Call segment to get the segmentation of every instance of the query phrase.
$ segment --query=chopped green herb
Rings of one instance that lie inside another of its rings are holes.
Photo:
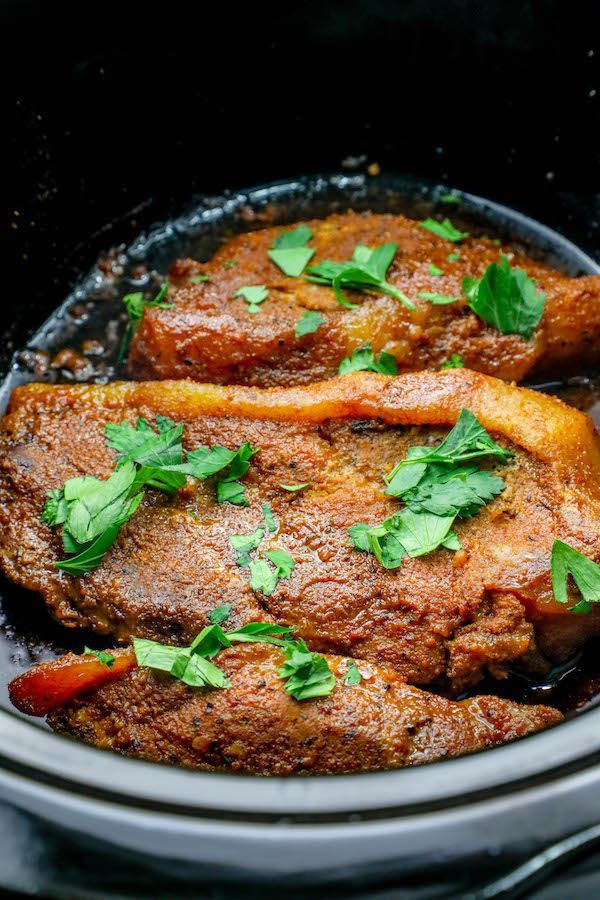
[[[527,339],[531,338],[541,319],[545,303],[545,294],[537,291],[535,283],[523,270],[511,267],[506,256],[501,256],[500,263],[491,263],[481,279],[470,277],[463,278],[462,289],[472,310],[485,322],[492,325],[505,334],[518,334]]]
[[[440,195],[438,199],[443,203],[460,205],[463,202],[460,196],[452,192],[448,192]]]
[[[97,650],[84,646],[84,655],[94,655],[102,664],[106,665],[109,669],[113,666],[115,661],[115,657],[111,654],[105,651]]]
[[[551,561],[551,577],[554,596],[557,601],[564,604],[569,602],[567,586],[568,576],[571,576],[583,599],[569,609],[573,612],[587,614],[591,612],[591,604],[600,602],[600,565],[560,540],[555,540],[552,548]]]
[[[384,351],[381,352],[377,361],[372,350],[370,342],[367,343],[353,351],[351,357],[343,359],[339,365],[338,374],[342,375],[357,371],[369,371],[392,375],[397,374],[397,362],[394,356]]]
[[[462,298],[443,294],[424,291],[419,291],[418,298],[426,300],[434,305],[445,305],[459,301]]]
[[[392,569],[399,567],[405,554],[412,557],[427,554],[441,546],[453,550],[460,548],[460,542],[452,529],[455,519],[470,517],[503,490],[505,485],[501,479],[487,471],[479,471],[477,464],[464,462],[486,456],[495,457],[504,461],[513,454],[496,444],[470,411],[463,410],[456,425],[438,447],[415,446],[409,449],[404,460],[398,463],[384,479],[388,483],[386,494],[403,499],[406,506],[379,525],[371,526],[365,523],[359,523],[349,529],[351,543],[356,549],[372,553],[383,567]]]
[[[461,368],[466,367],[463,358],[458,353],[453,353],[450,358],[443,363],[440,368],[443,370],[455,368]]]
[[[307,310],[296,324],[295,329],[295,337],[298,339],[304,335],[314,333],[321,325],[325,323],[325,318],[318,311],[312,310]]]
[[[460,260],[461,257],[459,252],[452,252],[447,256],[447,260],[451,262]]]
[[[157,307],[165,309],[173,308],[173,304],[165,301],[169,287],[165,281],[162,285],[157,296],[152,300],[146,301],[142,292],[138,292],[127,294],[123,297],[123,303],[128,315],[128,321],[119,351],[118,362],[122,363],[127,355],[131,341],[146,307]]]
[[[447,217],[441,222],[431,218],[427,218],[419,223],[421,227],[440,237],[453,242],[459,242],[465,239],[470,234],[467,232],[463,232],[457,229]]]
[[[341,288],[357,291],[374,291],[392,296],[411,309],[415,309],[414,305],[405,294],[386,281],[386,274],[397,250],[397,243],[386,243],[375,249],[357,244],[351,261],[343,262],[325,261],[307,270],[306,280],[319,284],[332,285],[337,301],[346,308],[352,308],[357,305],[347,300]]]
[[[196,276],[190,280],[192,284],[196,284],[204,282],[209,282],[211,279],[209,275],[207,274],[204,274]]]
[[[256,549],[260,544],[264,536],[264,529],[260,527],[245,535],[231,535],[229,539],[235,551],[238,565],[244,567],[248,567],[250,563],[249,553]]]
[[[237,261],[238,260],[234,259],[233,260],[224,262],[221,264],[223,269],[228,269],[232,268],[237,265]]]
[[[302,224],[291,231],[281,233],[274,241],[268,253],[271,260],[287,275],[291,277],[299,277],[314,254],[315,249],[305,246],[312,237],[312,232],[306,225]]]
[[[288,484],[278,483],[278,486],[283,490],[290,492],[298,492],[304,489],[310,485],[310,482],[304,482],[306,483]]]
[[[360,683],[362,680],[362,676],[356,664],[353,660],[348,659],[346,662],[348,667],[346,672],[341,679],[346,685],[351,686]]]
[[[310,652],[304,641],[287,641],[282,649],[287,659],[278,672],[278,676],[286,681],[285,690],[299,701],[312,698],[329,696],[335,686],[336,680],[325,658],[319,654]]]
[[[289,579],[295,567],[295,563],[292,557],[284,551],[275,549],[264,554],[275,566],[274,571],[264,559],[255,559],[250,562],[250,585],[253,590],[262,592],[266,596],[272,595],[279,579]]]
[[[208,614],[208,619],[211,624],[219,625],[226,621],[231,612],[232,604],[225,604],[212,610]]]
[[[273,514],[271,506],[267,503],[262,506],[262,509],[266,524],[269,532],[274,533],[276,532],[278,527]]]
[[[176,647],[134,637],[132,641],[138,665],[164,671],[193,687],[228,688],[230,683],[222,671],[210,661],[221,649],[232,646],[236,642],[245,643],[252,642],[267,643],[282,647],[287,643],[284,639],[291,634],[293,628],[267,623],[252,622],[234,631],[225,634],[217,623],[212,624],[203,629],[188,647]]]
[[[428,268],[428,272],[430,276],[437,277],[441,276],[445,273],[437,266],[435,264],[431,263]]]
[[[269,296],[269,290],[263,285],[254,285],[243,287],[234,292],[233,298],[242,297],[249,305],[248,312],[253,314],[259,312],[259,305]]]
[[[64,551],[73,555],[69,559],[56,562],[54,566],[75,575],[81,575],[97,566],[116,539],[121,525],[129,519],[137,509],[143,497],[143,492],[135,493],[137,469],[131,461],[125,460],[107,480],[101,480],[88,476],[68,479],[61,491],[52,491],[44,507],[42,519],[48,526],[63,525],[62,538]]]

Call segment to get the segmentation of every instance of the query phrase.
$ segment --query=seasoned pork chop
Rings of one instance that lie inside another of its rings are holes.
[[[226,243],[206,265],[187,260],[176,262],[170,273],[172,308],[147,307],[130,349],[129,374],[136,379],[192,378],[197,381],[265,386],[305,384],[337,374],[340,361],[369,340],[374,351],[384,350],[396,357],[400,371],[438,368],[454,354],[460,354],[468,367],[512,381],[551,372],[562,374],[571,366],[600,362],[600,275],[572,279],[484,238],[470,238],[457,245],[422,228],[418,223],[402,216],[346,213],[308,222],[314,236],[309,246],[316,248],[310,266],[326,260],[349,261],[357,244],[375,247],[391,241],[399,246],[386,278],[417,306],[413,312],[393,297],[353,291],[346,294],[358,307],[344,310],[335,299],[332,288],[285,275],[267,255],[281,228],[270,228],[238,236]],[[547,298],[542,322],[530,339],[502,332],[478,318],[460,296],[463,276],[481,277],[490,263],[498,261],[501,251],[510,256],[511,264],[524,269]],[[264,285],[270,294],[256,312],[250,313],[248,303],[235,292],[252,285]],[[295,337],[295,327],[306,310],[319,310],[324,320],[315,332]],[[421,291],[457,297],[459,302],[437,306],[417,296]]]
[[[137,667],[132,651],[117,651],[112,670],[91,656],[79,657],[72,655],[36,667],[10,684],[11,700],[24,712],[48,716],[49,725],[58,733],[74,735],[92,745],[143,759],[208,770],[228,768],[240,772],[276,775],[303,773],[340,773],[403,767],[467,753],[508,741],[561,721],[561,713],[547,706],[526,706],[484,695],[456,703],[404,684],[395,672],[369,663],[359,663],[363,681],[349,686],[339,680],[329,697],[297,702],[285,691],[277,672],[283,661],[282,651],[263,645],[250,645],[222,652],[218,660],[231,681],[230,689],[210,691],[189,687],[169,675]],[[348,662],[340,657],[328,657],[329,666],[338,679],[347,671]]]
[[[15,390],[0,435],[0,563],[5,574],[18,584],[41,593],[54,615],[67,626],[88,626],[126,641],[132,634],[169,643],[189,643],[205,624],[212,608],[231,603],[231,627],[258,619],[293,625],[314,650],[337,653],[392,666],[404,680],[423,685],[446,678],[457,688],[476,682],[487,668],[501,676],[507,663],[518,659],[530,666],[565,658],[600,622],[599,614],[577,615],[553,599],[549,571],[551,545],[557,537],[596,560],[600,558],[600,450],[590,419],[556,400],[464,369],[439,373],[424,372],[396,379],[362,373],[307,387],[264,391],[175,382],[72,386],[29,385]],[[77,578],[52,566],[64,556],[59,532],[39,519],[47,493],[78,474],[108,477],[116,461],[104,438],[104,424],[146,417],[151,423],[159,414],[185,424],[184,442],[188,449],[219,443],[233,449],[246,440],[259,449],[245,478],[247,508],[216,502],[212,480],[188,483],[173,496],[150,490],[97,569]],[[462,550],[440,550],[404,561],[399,569],[385,570],[373,556],[350,547],[347,529],[359,522],[376,525],[399,509],[399,500],[385,495],[382,477],[413,446],[440,439],[456,421],[462,408],[469,408],[497,441],[514,451],[514,457],[493,469],[503,476],[507,488],[472,517],[455,525]],[[266,533],[262,549],[280,548],[292,556],[296,568],[269,594],[250,588],[248,568],[239,565],[229,537],[249,533],[263,524],[263,504],[271,504],[278,531]],[[309,483],[303,491],[287,492],[280,484]]]

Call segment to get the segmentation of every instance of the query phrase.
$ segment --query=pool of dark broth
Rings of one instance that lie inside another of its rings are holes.
[[[53,315],[34,333],[26,346],[16,353],[0,390],[0,403],[3,409],[14,386],[32,381],[56,383],[105,383],[126,376],[116,360],[126,319],[120,298],[130,291],[156,292],[166,277],[171,262],[180,255],[208,260],[218,245],[232,234],[272,224],[283,224],[303,218],[320,216],[350,208],[400,212],[418,218],[443,213],[473,232],[496,236],[573,275],[578,273],[566,258],[557,258],[542,240],[533,243],[514,233],[505,219],[466,200],[460,205],[445,206],[438,198],[447,188],[404,180],[393,185],[350,177],[299,182],[253,192],[203,200],[178,219],[162,225],[136,240],[130,247],[109,250],[73,290]],[[50,659],[67,650],[81,651],[84,645],[108,646],[91,633],[63,627],[52,620],[40,598],[0,578],[0,705],[12,711],[5,686],[14,676],[36,662]],[[571,712],[588,706],[600,696],[600,642],[591,641],[577,658],[553,670],[543,681],[534,681],[518,673],[501,682],[490,680],[477,686],[477,693],[491,692],[526,702],[548,702]],[[585,372],[532,386],[555,395],[590,414],[600,432],[600,376]]]

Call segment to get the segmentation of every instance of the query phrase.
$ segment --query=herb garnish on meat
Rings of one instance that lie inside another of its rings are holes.
[[[270,259],[287,275],[291,277],[299,277],[314,254],[315,248],[307,247],[307,243],[312,237],[312,232],[305,224],[300,224],[293,230],[281,233],[274,241],[268,252]]]
[[[590,604],[600,602],[600,565],[560,540],[555,540],[552,548],[551,561],[551,578],[554,597],[559,602],[565,604],[569,602],[567,587],[568,576],[571,576],[583,599],[570,608],[572,612],[588,614],[591,610]]]
[[[405,294],[386,281],[386,274],[397,250],[397,244],[389,242],[374,249],[360,244],[355,248],[352,260],[345,262],[324,261],[316,266],[312,266],[307,269],[306,279],[311,282],[332,286],[337,300],[344,308],[353,308],[357,305],[352,303],[343,294],[342,288],[357,291],[373,291],[391,296],[397,299],[410,309],[415,309],[414,305]]]
[[[307,310],[296,324],[295,329],[295,336],[297,339],[307,334],[314,333],[325,322],[325,318],[318,311],[312,310]]]
[[[210,448],[203,447],[188,452],[185,462],[182,440],[183,427],[162,416],[156,416],[156,432],[145,419],[139,418],[135,427],[125,422],[120,424],[108,423],[105,428],[107,443],[117,454],[117,468],[105,481],[89,475],[68,479],[62,488],[49,492],[41,517],[48,526],[62,525],[62,541],[65,552],[74,555],[53,565],[73,575],[81,575],[97,567],[116,539],[121,526],[135,513],[144,496],[143,488],[148,486],[171,494],[183,485],[188,475],[201,480],[217,474],[216,493],[218,502],[226,501],[239,505],[248,505],[240,479],[245,475],[255,449],[247,442],[234,451],[217,445]]]
[[[127,355],[131,341],[141,318],[146,307],[157,307],[165,309],[173,308],[173,304],[165,301],[168,294],[168,285],[165,281],[162,285],[157,295],[153,300],[147,301],[144,297],[143,292],[137,292],[126,294],[122,300],[128,315],[128,320],[126,328],[119,351],[118,360],[121,364]]]
[[[341,375],[356,371],[368,371],[392,375],[397,374],[397,362],[394,356],[382,350],[377,361],[376,360],[369,341],[365,344],[353,351],[351,357],[343,359],[339,366],[338,373]]]
[[[463,232],[456,228],[447,217],[441,222],[431,218],[427,218],[419,223],[420,226],[435,235],[453,242],[460,242],[469,236],[469,232]]]
[[[441,546],[450,549],[460,549],[460,543],[452,528],[456,518],[468,518],[503,490],[505,485],[502,479],[485,470],[480,470],[473,460],[489,456],[505,462],[514,454],[495,443],[470,410],[463,409],[456,425],[438,447],[415,446],[409,449],[404,460],[400,461],[384,479],[387,483],[386,494],[403,499],[405,507],[376,527],[361,522],[349,529],[352,544],[356,549],[372,553],[385,568],[396,568],[401,565],[404,554],[413,557],[427,554]]]
[[[527,339],[531,338],[542,317],[545,303],[545,293],[537,291],[535,283],[523,270],[511,267],[506,256],[501,256],[500,263],[491,262],[481,279],[470,277],[463,278],[462,288],[470,307],[483,321],[494,326],[506,334],[518,334]]]

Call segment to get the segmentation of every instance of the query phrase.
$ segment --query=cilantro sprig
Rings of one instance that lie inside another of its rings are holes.
[[[463,409],[456,425],[437,447],[421,446],[410,447],[405,457],[384,478],[387,484],[386,494],[401,499],[406,506],[379,525],[371,526],[365,523],[359,523],[349,529],[351,542],[356,549],[372,553],[383,566],[390,569],[399,567],[405,554],[414,557],[427,554],[441,546],[453,550],[460,549],[460,543],[453,529],[456,518],[469,518],[505,488],[503,480],[486,470],[482,470],[472,461],[486,457],[506,461],[514,454],[495,443],[470,410]]]
[[[300,276],[307,264],[315,253],[315,248],[305,246],[312,237],[312,232],[305,224],[300,224],[293,230],[281,233],[274,241],[268,252],[269,257],[287,276],[296,277]]]
[[[323,261],[320,265],[308,267],[306,277],[308,281],[323,285],[331,285],[337,300],[344,308],[353,308],[357,305],[352,303],[345,297],[342,288],[357,291],[373,291],[394,297],[410,309],[414,310],[415,306],[404,293],[386,281],[386,274],[397,250],[397,244],[389,242],[374,249],[360,244],[355,248],[352,260],[344,262]]]
[[[440,367],[441,370],[456,368],[465,368],[465,363],[461,355],[453,352],[448,360],[445,361]]]
[[[462,281],[462,289],[472,310],[485,322],[492,325],[505,334],[517,334],[527,339],[531,338],[542,317],[545,304],[545,294],[536,289],[535,281],[527,276],[524,270],[511,267],[508,258],[502,255],[499,263],[494,262],[489,265],[481,279],[466,276]]]
[[[569,603],[568,588],[568,577],[570,576],[583,598],[573,606],[568,608],[573,612],[587,614],[591,613],[591,604],[600,602],[600,565],[560,540],[555,540],[552,548],[551,559],[551,578],[554,597],[560,603],[565,604]]]
[[[136,292],[127,294],[121,299],[124,305],[128,315],[128,320],[123,338],[119,349],[118,362],[122,363],[125,359],[127,355],[131,341],[146,308],[149,307],[157,307],[165,309],[173,308],[173,304],[166,301],[169,287],[165,281],[162,285],[156,297],[149,301],[145,299],[143,292]]]
[[[289,579],[295,567],[295,563],[291,555],[284,551],[276,548],[264,552],[262,556],[251,559],[250,554],[257,550],[262,542],[267,530],[272,533],[276,533],[277,527],[270,505],[266,503],[262,508],[265,521],[264,526],[260,526],[250,533],[239,535],[230,535],[230,542],[235,552],[237,564],[243,568],[248,568],[250,577],[249,581],[251,589],[256,592],[260,591],[266,596],[270,596],[275,589],[280,579]]]

